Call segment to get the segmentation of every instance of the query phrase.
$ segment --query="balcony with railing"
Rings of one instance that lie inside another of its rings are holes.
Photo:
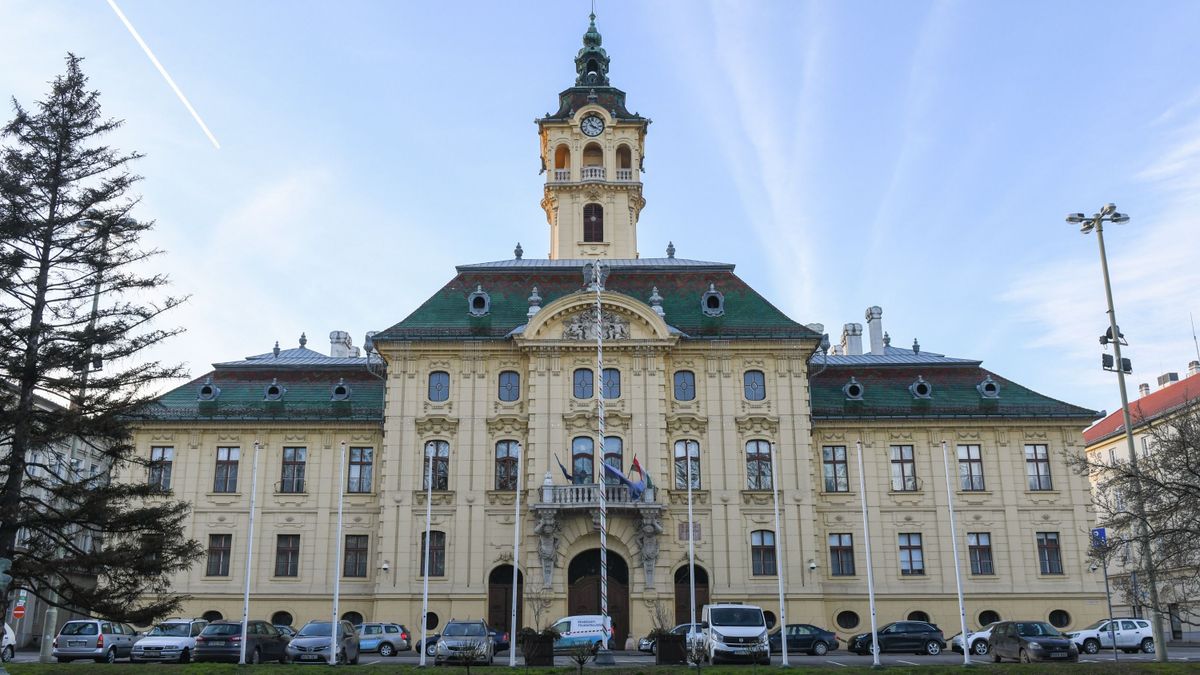
[[[631,495],[629,486],[617,484],[591,484],[553,485],[548,475],[545,483],[541,486],[540,501],[534,505],[540,508],[589,510],[599,508],[602,489],[608,509],[632,509],[659,508],[655,498],[655,488],[648,488],[635,498]]]
[[[616,180],[621,181],[633,181],[633,170],[630,168],[617,168],[616,171]]]
[[[570,169],[553,169],[553,180],[556,182],[566,182],[570,180]]]
[[[604,166],[584,166],[582,169],[582,180],[585,181],[606,180],[606,171]]]

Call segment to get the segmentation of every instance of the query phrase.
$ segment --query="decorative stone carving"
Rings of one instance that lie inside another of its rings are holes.
[[[435,506],[452,506],[455,502],[455,497],[454,492],[433,490],[432,495],[432,504]],[[413,493],[414,499],[414,503],[422,506],[426,504],[428,493],[424,490],[420,490]]]
[[[509,414],[499,414],[487,419],[487,427],[489,434],[496,436],[524,436],[528,430],[528,420],[522,416]]]
[[[701,435],[707,432],[707,417],[692,414],[682,413],[667,416],[666,422],[668,434],[673,435],[689,434],[694,435]]]
[[[429,415],[415,419],[416,429],[421,436],[455,436],[459,425],[459,420],[442,415]]]
[[[543,586],[549,588],[553,585],[553,570],[556,565],[560,540],[558,534],[561,529],[553,510],[538,511],[538,521],[532,530],[539,536],[538,551],[538,557],[541,564]]]
[[[745,415],[734,418],[739,432],[745,435],[758,435],[762,434],[775,435],[778,433],[779,421],[777,417],[761,415]]]
[[[594,311],[580,311],[573,316],[563,324],[562,340],[596,340],[596,332]],[[629,320],[612,312],[602,311],[601,318],[601,329],[604,340],[619,340],[630,339],[630,325]]]
[[[742,491],[743,504],[748,505],[765,506],[773,503],[771,492],[751,491]]]
[[[655,568],[657,564],[659,553],[659,547],[658,538],[664,531],[660,516],[657,512],[646,511],[642,515],[639,534],[636,539],[639,549],[638,553],[644,568],[647,589],[655,588]]]

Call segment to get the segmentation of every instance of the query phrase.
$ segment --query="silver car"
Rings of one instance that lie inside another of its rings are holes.
[[[132,628],[116,622],[91,619],[69,621],[65,623],[54,640],[52,654],[61,664],[77,659],[86,659],[98,662],[113,662],[118,658],[129,657],[137,635]]]
[[[329,663],[332,632],[331,623],[327,621],[310,621],[297,632],[287,647],[288,660],[297,663]],[[343,620],[338,622],[338,646],[337,663],[355,665],[359,663],[359,636],[353,625],[347,621]]]
[[[481,620],[469,621],[459,621],[451,620],[446,626],[436,645],[435,665],[453,661],[479,662],[485,664],[492,664],[495,646],[485,622]]]

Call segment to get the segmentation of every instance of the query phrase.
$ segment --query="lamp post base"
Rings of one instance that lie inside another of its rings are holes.
[[[596,654],[594,660],[594,664],[600,666],[615,666],[616,664],[612,651],[605,649],[601,649]]]

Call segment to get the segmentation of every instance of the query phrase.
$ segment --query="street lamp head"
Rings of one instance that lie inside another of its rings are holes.
[[[1085,218],[1084,213],[1071,213],[1066,216],[1066,222],[1071,223],[1078,223],[1082,222]]]
[[[1128,222],[1130,218],[1128,214],[1118,213],[1114,213],[1111,218],[1112,223],[1121,224]]]
[[[1095,228],[1096,221],[1092,219],[1089,219],[1082,222],[1080,229],[1081,233],[1087,234],[1091,232]]]
[[[1109,203],[1102,208],[1101,213],[1103,215],[1107,215],[1115,213],[1116,209],[1115,204]]]

